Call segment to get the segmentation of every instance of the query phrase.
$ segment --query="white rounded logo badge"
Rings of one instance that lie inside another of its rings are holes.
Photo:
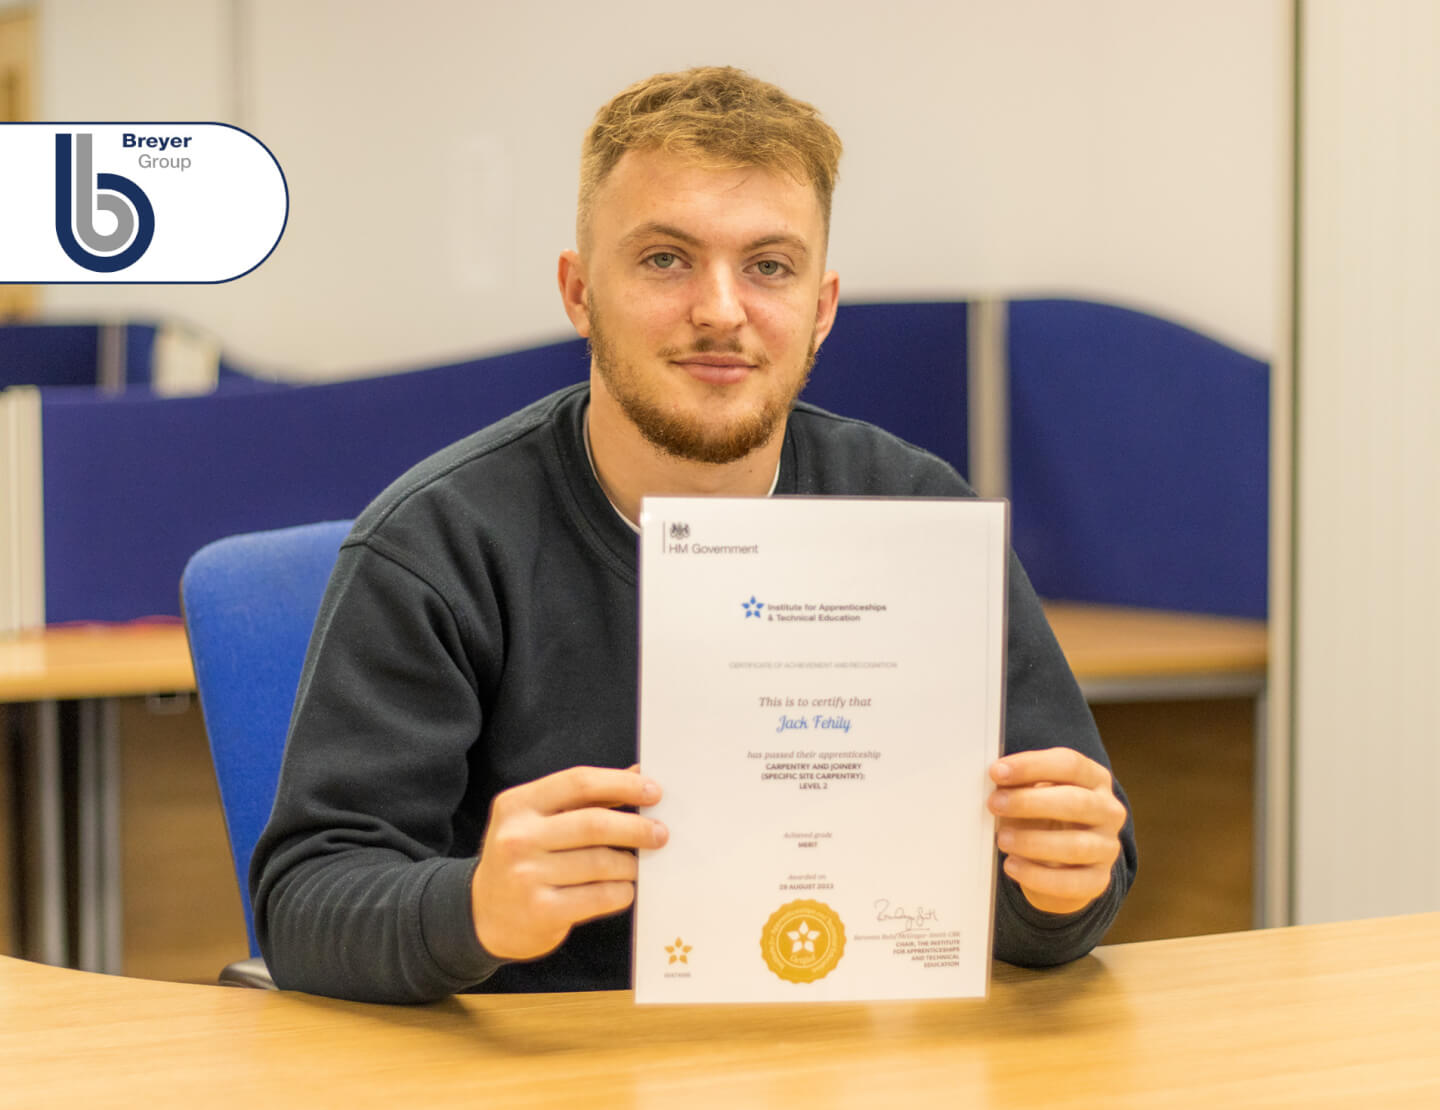
[[[222,123],[143,123],[0,124],[0,158],[7,170],[0,178],[0,283],[219,283],[241,277],[264,261],[278,244],[288,218],[288,190],[282,169],[267,147],[248,132]]]

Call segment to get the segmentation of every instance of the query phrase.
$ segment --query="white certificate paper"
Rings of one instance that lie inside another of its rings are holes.
[[[995,878],[994,820],[985,808],[989,763],[1001,753],[1008,509],[1005,501],[807,498],[646,498],[641,512],[640,764],[665,793],[649,812],[671,830],[666,848],[640,854],[634,938],[635,1000],[642,1003],[812,1001],[984,996],[988,991]]]

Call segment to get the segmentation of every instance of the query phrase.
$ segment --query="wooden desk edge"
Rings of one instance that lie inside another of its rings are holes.
[[[1045,612],[1076,677],[1082,684],[1122,679],[1144,681],[1205,676],[1243,676],[1263,681],[1269,655],[1265,622],[1212,616],[1064,602],[1045,602]],[[0,701],[75,699],[195,691],[195,682],[183,625],[136,623],[132,624],[64,626],[0,640]],[[37,663],[21,660],[22,653],[41,653]]]
[[[1440,1020],[1440,912],[1403,917],[1118,945],[1053,970],[998,969],[989,999],[779,1005],[635,1006],[629,991],[538,995],[465,995],[424,1007],[386,1007],[295,994],[112,978],[0,959],[1,1058],[8,1063],[5,1094],[17,1105],[254,1105],[266,1095],[293,1098],[308,1082],[323,1081],[331,1101],[379,1107],[421,1101],[431,1107],[477,1105],[575,1106],[898,1105],[1053,1106],[1060,1091],[1073,1106],[1360,1105],[1437,1105],[1440,1070],[1431,1045]]]

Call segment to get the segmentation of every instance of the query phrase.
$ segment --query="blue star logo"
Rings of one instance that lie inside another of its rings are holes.
[[[765,603],[757,601],[753,594],[749,601],[742,603],[745,613],[745,618],[754,617],[758,619],[761,615],[760,611],[763,607]]]

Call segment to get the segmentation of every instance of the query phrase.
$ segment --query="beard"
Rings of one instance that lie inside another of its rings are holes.
[[[701,463],[720,464],[735,462],[769,441],[783,422],[806,383],[815,360],[816,347],[813,332],[801,372],[796,377],[793,390],[767,397],[759,409],[725,422],[695,418],[664,410],[654,390],[647,390],[641,371],[621,359],[606,336],[603,324],[591,301],[586,303],[590,323],[589,350],[600,377],[624,414],[650,444],[672,457]],[[684,355],[709,353],[746,354],[737,340],[726,344],[703,336],[687,351],[670,347],[657,352],[657,358],[662,361]],[[768,358],[751,356],[761,374],[771,372]],[[714,386],[717,391],[728,387]]]

